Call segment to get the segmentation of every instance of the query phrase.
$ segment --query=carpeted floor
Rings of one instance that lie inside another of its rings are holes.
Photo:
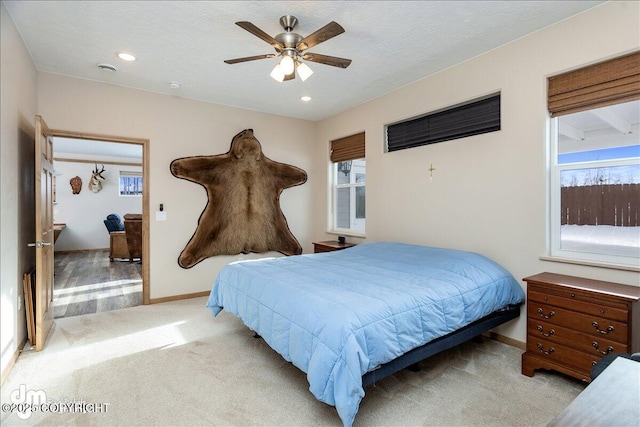
[[[45,349],[39,353],[24,351],[1,389],[2,413],[0,420],[3,426],[50,425],[168,425],[267,426],[342,425],[335,409],[316,400],[309,391],[305,375],[268,347],[262,339],[257,339],[239,320],[225,312],[214,318],[205,307],[206,297],[57,319]],[[539,372],[531,379],[520,374],[521,350],[489,339],[482,343],[470,342],[422,362],[420,372],[403,371],[366,389],[354,426],[544,426],[567,406],[584,388],[583,384],[558,374]],[[32,398],[41,389],[53,409],[64,408],[56,402],[77,403],[88,413],[23,413],[21,418],[6,405],[14,401]]]

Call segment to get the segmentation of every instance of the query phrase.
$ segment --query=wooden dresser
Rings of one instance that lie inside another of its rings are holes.
[[[535,369],[546,369],[558,371],[587,382],[590,381],[590,369],[605,355],[611,353],[632,353],[640,351],[640,287],[544,272],[524,279],[527,283],[527,340],[526,351],[522,356],[522,374],[533,377]]]

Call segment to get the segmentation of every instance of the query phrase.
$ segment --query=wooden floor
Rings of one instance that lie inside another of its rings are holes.
[[[55,253],[54,306],[54,317],[59,318],[136,306],[142,304],[142,290],[141,263],[116,260],[110,262],[108,249],[97,251],[85,251],[62,253]]]

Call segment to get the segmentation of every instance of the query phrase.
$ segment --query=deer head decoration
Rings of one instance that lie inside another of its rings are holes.
[[[96,170],[92,171],[92,176],[89,182],[88,186],[89,190],[95,193],[101,191],[102,187],[102,182],[106,179],[101,175],[105,170],[104,165],[102,165],[102,170],[98,171],[97,163],[95,169]]]

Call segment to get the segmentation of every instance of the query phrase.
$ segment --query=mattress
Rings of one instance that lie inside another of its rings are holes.
[[[215,280],[207,305],[215,316],[223,309],[241,319],[250,328],[256,331],[279,354],[307,374],[310,390],[317,399],[335,407],[345,427],[352,424],[363,396],[362,375],[417,347],[457,330],[493,312],[524,302],[524,291],[508,271],[487,257],[473,252],[389,242],[373,242],[334,252],[234,262],[223,268]]]

